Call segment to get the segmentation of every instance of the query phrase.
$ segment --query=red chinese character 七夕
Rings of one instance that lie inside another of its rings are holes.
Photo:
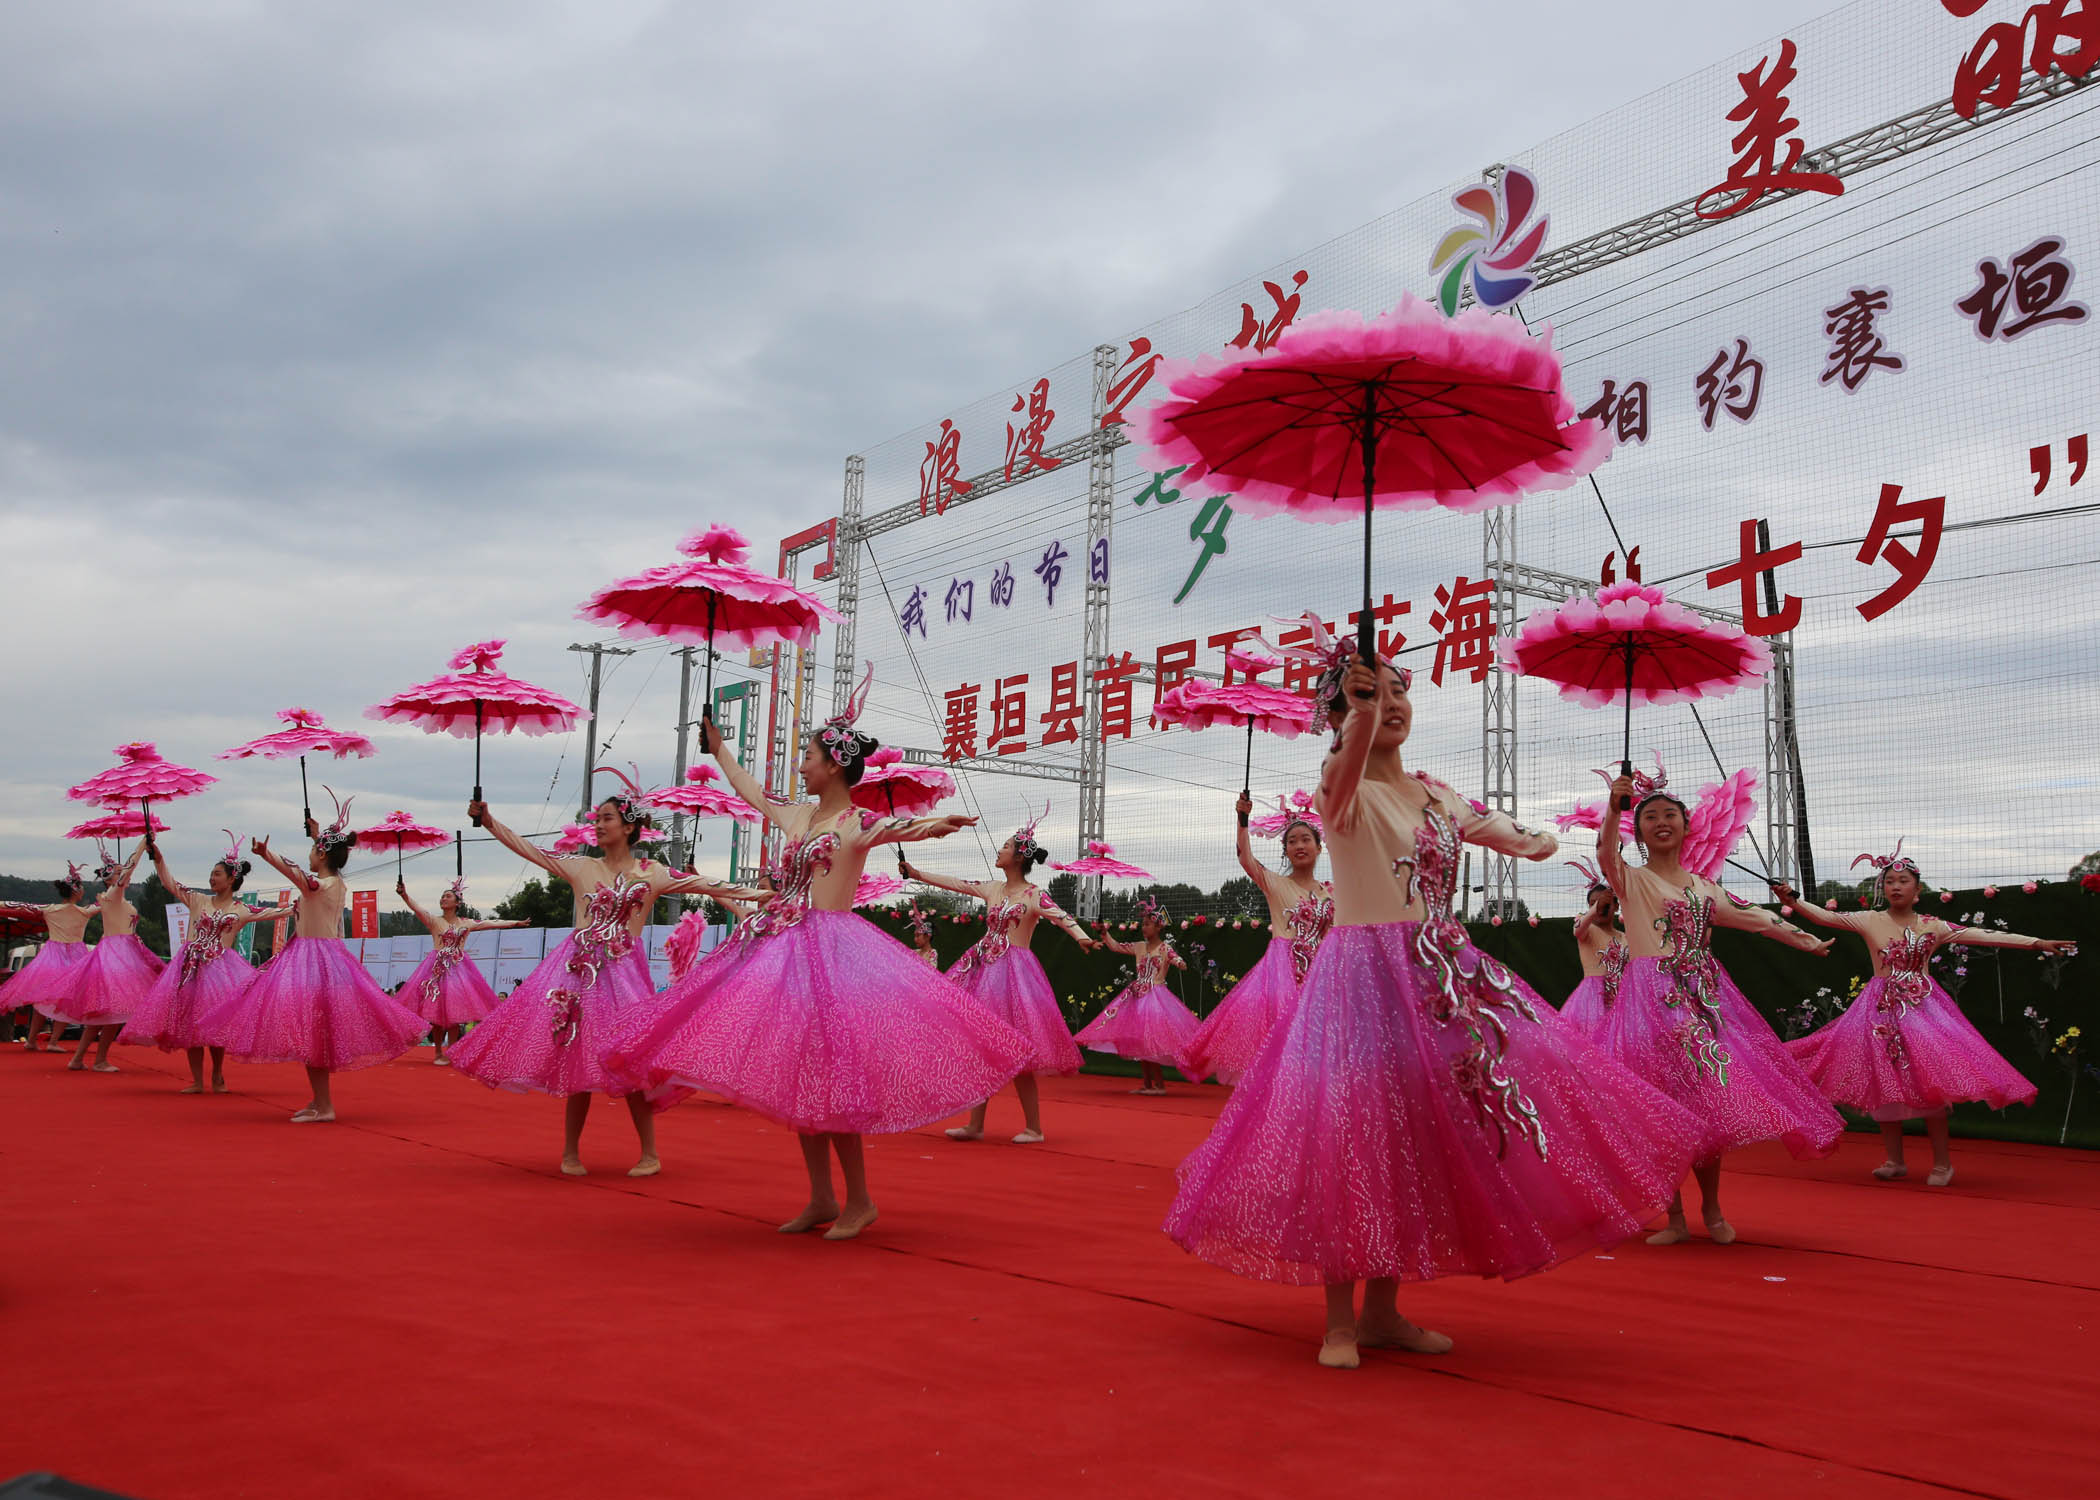
[[[942,757],[950,762],[978,755],[978,702],[981,686],[965,683],[945,694],[946,713]]]
[[[1468,673],[1476,684],[1484,680],[1494,661],[1493,579],[1470,580],[1461,573],[1450,587],[1439,585],[1433,593],[1439,608],[1429,616],[1429,624],[1440,633],[1431,674],[1432,683],[1441,687],[1445,672]]]
[[[1028,673],[996,679],[990,707],[993,721],[988,737],[987,750],[991,755],[1005,756],[1021,753],[1028,748],[1026,736],[1026,688]]]
[[[1743,125],[1730,143],[1737,156],[1722,183],[1702,193],[1694,208],[1699,218],[1713,220],[1727,218],[1752,207],[1768,192],[1786,190],[1843,194],[1843,182],[1833,174],[1796,170],[1806,150],[1801,140],[1792,133],[1800,123],[1786,113],[1791,106],[1784,91],[1794,83],[1796,46],[1790,39],[1783,39],[1776,62],[1768,56],[1750,71],[1737,75],[1745,97],[1726,117]],[[1783,145],[1786,154],[1783,161],[1776,159]]]
[[[1015,480],[1017,464],[1022,477],[1034,470],[1046,471],[1059,467],[1062,461],[1044,454],[1044,443],[1056,414],[1049,404],[1049,379],[1044,376],[1025,396],[1017,394],[1011,411],[1026,414],[1019,430],[1009,421],[1006,428],[1004,478],[1009,481]]]
[[[1051,671],[1051,700],[1049,709],[1039,718],[1044,728],[1039,743],[1042,747],[1075,742],[1079,739],[1079,725],[1085,712],[1079,694],[1079,664],[1075,661],[1054,666]]]
[[[1799,623],[1803,603],[1797,596],[1785,595],[1775,613],[1765,614],[1759,598],[1759,585],[1764,576],[1783,565],[1800,559],[1804,546],[1799,540],[1768,551],[1759,549],[1758,522],[1748,518],[1739,524],[1739,560],[1707,573],[1705,581],[1709,589],[1720,589],[1736,583],[1740,590],[1741,610],[1745,630],[1752,635],[1765,636],[1791,631]]]
[[[951,420],[943,419],[937,439],[925,442],[926,453],[920,468],[921,489],[919,494],[920,514],[925,515],[930,501],[936,514],[944,514],[951,499],[969,493],[972,484],[959,478],[959,454],[960,434]]]
[[[1863,620],[1873,621],[1903,601],[1923,582],[1933,566],[1943,536],[1946,498],[1939,497],[1903,502],[1901,485],[1885,483],[1881,489],[1871,529],[1856,557],[1862,565],[1885,561],[1895,569],[1898,578],[1880,593],[1856,607]],[[1891,536],[1895,527],[1912,523],[1921,526],[1915,551]]]

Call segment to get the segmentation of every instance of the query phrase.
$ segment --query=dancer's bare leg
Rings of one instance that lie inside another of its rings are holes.
[[[100,1027],[96,1059],[92,1066],[93,1070],[99,1072],[116,1072],[120,1070],[108,1060],[111,1047],[122,1027],[114,1024]]]
[[[1954,1170],[1951,1163],[1949,1132],[1949,1113],[1943,1109],[1925,1117],[1926,1130],[1933,1154],[1933,1167],[1927,1178],[1928,1186],[1945,1186],[1952,1182]]]
[[[1904,1122],[1900,1120],[1878,1122],[1885,1151],[1885,1161],[1874,1168],[1872,1175],[1881,1180],[1901,1179],[1907,1175],[1903,1144]]]
[[[658,1156],[654,1113],[644,1095],[638,1092],[627,1095],[626,1100],[639,1144],[639,1158],[637,1164],[627,1172],[630,1177],[645,1177],[657,1174],[661,1169],[661,1162]]]
[[[205,1092],[203,1065],[205,1049],[201,1047],[192,1047],[187,1049],[186,1054],[193,1082],[181,1092],[188,1094],[201,1094]]]
[[[1039,1089],[1036,1076],[1031,1072],[1018,1075],[1014,1080],[1015,1090],[1024,1114],[1024,1130],[1013,1138],[1016,1144],[1037,1144],[1044,1139],[1042,1124]]]
[[[229,1089],[224,1073],[224,1062],[226,1050],[224,1046],[213,1045],[209,1047],[212,1063],[211,1089],[215,1093],[227,1093]]]
[[[565,1101],[563,1154],[560,1169],[565,1175],[578,1176],[588,1175],[580,1159],[580,1141],[591,1106],[591,1096],[588,1092],[569,1095]]]
[[[830,1175],[830,1138],[821,1134],[801,1133],[798,1138],[810,1181],[810,1201],[802,1212],[779,1227],[779,1233],[802,1233],[821,1224],[832,1222],[839,1215]]]
[[[312,1093],[312,1102],[297,1112],[290,1119],[295,1123],[333,1122],[336,1118],[332,1103],[331,1074],[329,1069],[309,1065],[306,1069]]]
[[[101,1028],[83,1025],[78,1045],[67,1066],[68,1070],[75,1071],[83,1070],[86,1066],[85,1059],[92,1038],[96,1035]]]
[[[1647,1236],[1646,1244],[1659,1246],[1679,1244],[1689,1238],[1681,1189],[1673,1193],[1668,1209],[1666,1228]]]
[[[1318,1356],[1320,1365],[1332,1368],[1355,1369],[1360,1363],[1357,1342],[1357,1323],[1355,1311],[1355,1282],[1327,1283],[1325,1290],[1327,1327]]]
[[[1445,1334],[1421,1328],[1397,1312],[1398,1280],[1393,1278],[1374,1278],[1365,1281],[1362,1312],[1356,1323],[1356,1342],[1360,1347],[1396,1349],[1419,1354],[1441,1354],[1449,1351],[1453,1341]]]
[[[1730,1244],[1736,1239],[1736,1233],[1723,1214],[1719,1194],[1721,1167],[1721,1158],[1717,1156],[1709,1160],[1694,1164],[1693,1172],[1700,1189],[1702,1201],[1702,1216],[1712,1240],[1718,1244]]]
[[[948,1128],[945,1132],[948,1138],[960,1141],[969,1141],[981,1139],[985,1126],[989,1100],[977,1104],[971,1111],[967,1126]]]
[[[878,1214],[868,1190],[862,1137],[857,1134],[832,1134],[828,1139],[838,1158],[846,1191],[846,1201],[833,1226],[825,1235],[826,1240],[852,1239],[876,1222]]]

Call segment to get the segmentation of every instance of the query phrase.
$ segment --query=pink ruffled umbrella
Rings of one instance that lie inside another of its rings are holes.
[[[212,775],[165,760],[152,742],[132,742],[116,747],[119,764],[68,790],[68,798],[97,804],[110,811],[125,811],[131,802],[138,802],[141,822],[151,822],[150,801],[174,800],[190,796],[217,782]]]
[[[1089,841],[1086,845],[1087,856],[1066,864],[1053,864],[1052,868],[1062,872],[1084,877],[1089,876],[1118,879],[1153,880],[1149,873],[1135,866],[1113,858],[1114,848],[1105,842]]]
[[[157,816],[126,809],[87,820],[68,830],[65,837],[69,839],[98,839],[108,838],[118,841],[121,860],[121,841],[126,838],[143,837],[149,832],[158,833],[169,831],[169,826]]]
[[[417,823],[404,811],[397,810],[390,813],[376,825],[356,832],[359,847],[382,848],[393,847],[397,854],[397,885],[402,879],[402,856],[407,851],[417,851],[440,847],[452,841],[452,835],[444,830]]]
[[[1250,831],[1262,837],[1278,837],[1293,823],[1302,822],[1325,835],[1323,825],[1315,807],[1313,795],[1301,789],[1284,796],[1279,796],[1277,813],[1254,816],[1249,823]]]
[[[1519,322],[1475,307],[1447,320],[1434,305],[1408,295],[1390,312],[1368,320],[1353,312],[1325,311],[1297,321],[1264,353],[1249,349],[1164,364],[1158,374],[1170,393],[1144,410],[1134,427],[1155,468],[1187,465],[1177,482],[1200,493],[1232,494],[1236,508],[1258,513],[1285,511],[1304,519],[1340,521],[1362,514],[1365,535],[1364,596],[1358,651],[1367,662],[1376,652],[1370,583],[1372,516],[1375,507],[1475,510],[1516,500],[1528,489],[1562,489],[1609,458],[1613,443],[1598,422],[1576,418],[1549,335],[1534,337]]]
[[[720,771],[713,765],[699,765],[688,769],[686,785],[661,789],[645,794],[640,800],[649,807],[681,812],[694,817],[726,816],[747,823],[758,823],[764,816],[733,792],[712,784],[720,779]]]
[[[614,583],[592,595],[577,609],[579,619],[612,626],[629,637],[656,637],[707,645],[703,717],[712,717],[715,648],[718,640],[740,650],[778,643],[811,645],[823,621],[839,619],[835,611],[785,580],[747,565],[748,541],[731,527],[713,525],[678,544],[688,561],[657,567]]]
[[[1256,728],[1292,740],[1310,727],[1314,710],[1310,700],[1292,691],[1259,683],[1251,674],[1280,666],[1282,662],[1235,647],[1227,652],[1229,668],[1250,674],[1246,682],[1221,685],[1189,677],[1163,695],[1151,714],[1153,723],[1198,731],[1223,724],[1247,727],[1243,795],[1251,796],[1251,753]]]
[[[506,642],[500,639],[473,644],[451,657],[447,673],[411,688],[365,710],[365,717],[384,722],[411,724],[433,734],[443,732],[463,739],[471,732],[475,742],[474,802],[484,801],[481,780],[481,740],[483,731],[536,735],[568,730],[590,717],[581,707],[553,693],[503,673],[495,668]]]
[[[1628,579],[1604,586],[1594,598],[1582,596],[1529,617],[1515,634],[1498,641],[1499,658],[1516,673],[1557,683],[1562,698],[1591,707],[1603,707],[1624,696],[1621,774],[1630,776],[1630,724],[1633,703],[1668,704],[1724,695],[1768,673],[1772,657],[1763,642],[1732,626],[1708,621],[1689,608],[1668,600],[1660,588]]]
[[[906,764],[899,749],[883,746],[868,755],[861,780],[851,790],[851,801],[860,808],[899,817],[919,817],[931,814],[941,802],[957,792],[953,776],[938,767]]]
[[[320,715],[304,708],[296,707],[279,710],[276,716],[289,727],[221,752],[216,758],[227,760],[257,757],[276,759],[298,757],[302,787],[303,820],[312,816],[307,781],[306,756],[312,752],[328,753],[338,760],[353,756],[366,759],[376,752],[371,740],[361,734],[329,728]]]

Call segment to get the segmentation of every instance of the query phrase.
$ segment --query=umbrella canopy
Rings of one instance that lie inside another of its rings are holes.
[[[1068,874],[1119,879],[1153,880],[1149,873],[1135,866],[1113,858],[1114,848],[1105,842],[1089,841],[1086,845],[1087,857],[1065,864],[1053,864],[1052,868]]]
[[[630,637],[656,637],[744,649],[780,643],[809,646],[824,621],[839,618],[828,606],[785,580],[747,565],[748,542],[731,527],[711,526],[678,544],[687,561],[664,565],[618,581],[592,595],[578,609],[578,618],[611,626]]]
[[[853,903],[855,907],[875,904],[894,895],[904,888],[904,881],[894,876],[864,873],[856,888]]]
[[[221,752],[216,759],[229,760],[257,757],[272,759],[303,757],[310,753],[328,754],[339,760],[350,757],[367,758],[376,753],[371,739],[357,733],[328,727],[319,714],[304,708],[294,707],[279,710],[277,716],[287,727]]]
[[[1375,652],[1370,580],[1372,510],[1377,507],[1476,510],[1517,500],[1526,490],[1563,488],[1607,460],[1614,446],[1599,422],[1576,418],[1549,335],[1534,337],[1516,321],[1475,307],[1447,320],[1435,306],[1408,295],[1392,311],[1369,320],[1350,312],[1322,312],[1296,322],[1265,353],[1250,349],[1163,364],[1158,374],[1170,393],[1142,412],[1135,430],[1154,467],[1187,466],[1177,482],[1200,493],[1231,494],[1237,508],[1256,513],[1284,511],[1304,519],[1342,521],[1361,514],[1364,525],[1364,606],[1358,643],[1367,661]]]
[[[397,852],[422,850],[439,847],[452,842],[452,834],[445,830],[418,823],[404,811],[396,810],[375,826],[357,831],[358,846],[365,848],[394,848]]]
[[[67,791],[70,798],[116,809],[153,800],[172,800],[192,795],[215,783],[217,777],[165,760],[151,742],[132,742],[117,747],[118,764]]]
[[[1314,708],[1309,699],[1285,689],[1250,681],[1224,686],[1189,677],[1170,689],[1153,709],[1152,718],[1156,725],[1176,726],[1198,731],[1221,725],[1258,729],[1290,740],[1310,727]]]
[[[885,745],[867,755],[863,777],[851,790],[851,802],[862,809],[902,817],[920,817],[931,813],[943,801],[957,792],[953,776],[937,767],[904,764],[901,751]]]
[[[429,733],[446,733],[458,738],[479,737],[482,732],[536,735],[569,730],[590,716],[577,705],[549,691],[509,676],[496,668],[507,642],[495,639],[466,647],[449,659],[447,672],[364,710],[364,717],[384,722],[412,725]]]
[[[1301,789],[1279,797],[1276,812],[1252,817],[1249,823],[1250,831],[1262,837],[1279,837],[1292,823],[1302,822],[1324,835],[1324,828],[1315,807],[1313,795]]]
[[[169,831],[169,826],[157,816],[127,809],[106,814],[81,822],[65,834],[67,839],[123,839],[141,837],[149,830],[157,834]]]
[[[694,817],[725,816],[749,823],[761,822],[763,815],[733,792],[712,784],[720,779],[719,769],[710,765],[699,765],[688,769],[686,785],[652,791],[641,798],[642,802],[649,807],[681,812]]]

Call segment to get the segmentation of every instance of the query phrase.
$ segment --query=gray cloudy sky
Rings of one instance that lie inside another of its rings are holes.
[[[0,10],[0,567],[7,577],[6,752],[0,763],[0,871],[41,875],[78,849],[57,837],[78,813],[61,794],[135,736],[195,765],[297,702],[345,723],[473,638],[508,635],[519,674],[573,690],[574,602],[707,519],[734,520],[768,556],[777,537],[836,510],[840,456],[997,388],[1761,39],[1821,6],[1729,7],[1628,0],[1609,13],[1524,0],[1484,8],[1437,5],[814,6],[173,3]],[[449,823],[470,777],[464,748],[373,726],[382,757],[329,774],[375,816],[396,804]],[[172,817],[177,865],[200,868],[225,824],[288,835],[297,811],[291,770],[249,763]],[[518,740],[493,747],[486,781],[506,815],[534,827],[561,745]],[[672,673],[609,690],[606,719],[632,715],[620,753],[667,772]],[[485,891],[515,871],[489,854]]]

